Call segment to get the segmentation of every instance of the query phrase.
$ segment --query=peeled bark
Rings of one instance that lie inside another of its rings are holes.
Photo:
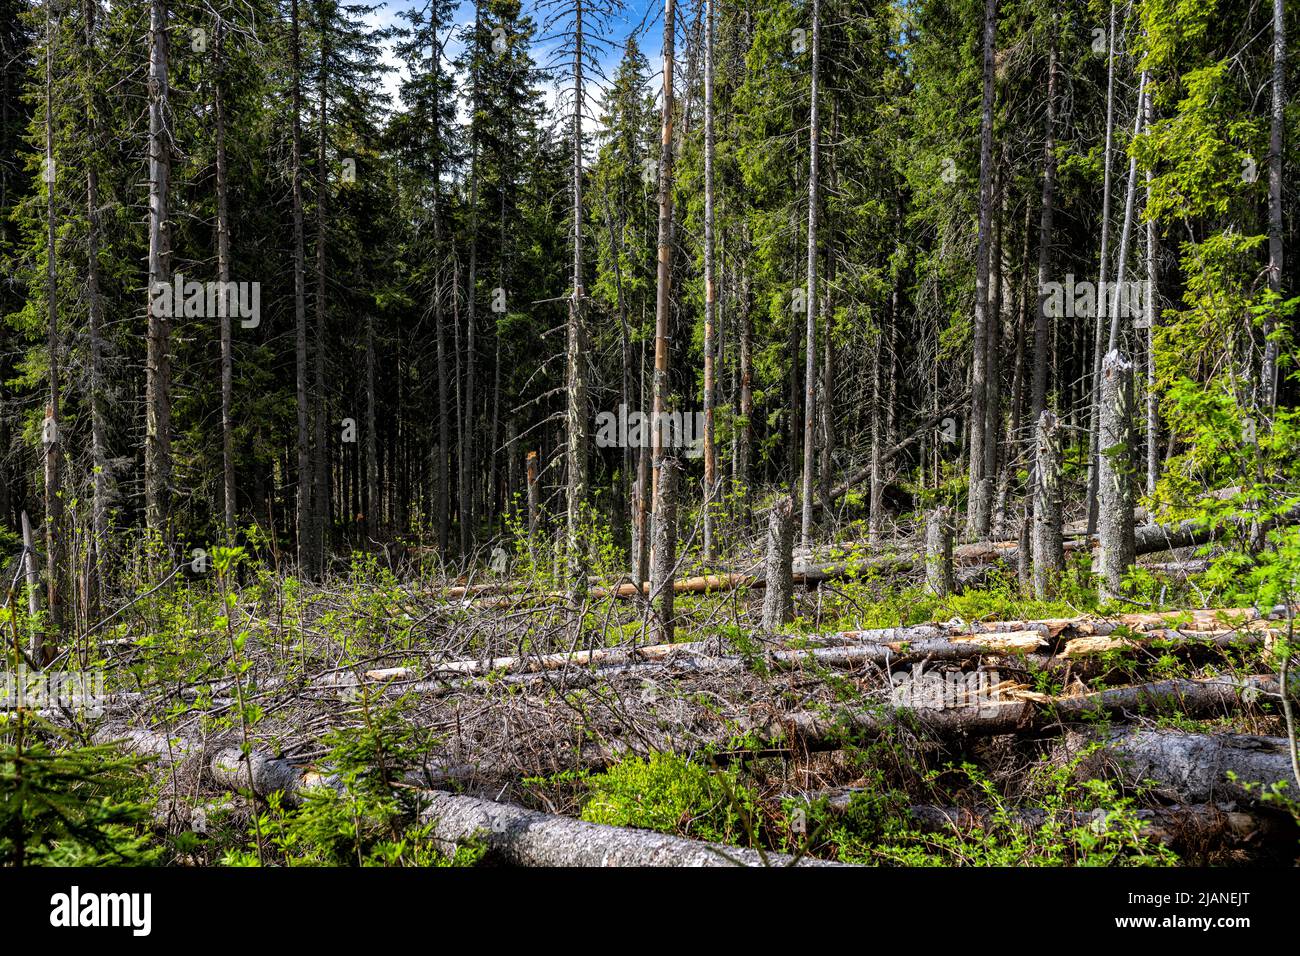
[[[1062,529],[1061,447],[1058,420],[1054,413],[1044,409],[1037,422],[1035,484],[1033,560],[1033,579],[1035,596],[1039,600],[1048,600],[1055,592],[1059,579],[1065,568]]]
[[[1112,350],[1104,359],[1100,400],[1099,467],[1099,567],[1103,579],[1102,594],[1108,598],[1123,596],[1123,577],[1136,560],[1136,543],[1134,527],[1135,502],[1132,421],[1133,404],[1132,389],[1133,365],[1120,353]]]
[[[776,631],[793,618],[793,607],[792,548],[793,544],[793,500],[788,496],[775,503],[771,510],[766,540],[765,575],[766,586],[764,596],[761,621],[763,630],[769,632]]]
[[[948,506],[934,508],[927,516],[926,537],[926,584],[931,593],[939,597],[947,597],[954,589],[952,512]]]

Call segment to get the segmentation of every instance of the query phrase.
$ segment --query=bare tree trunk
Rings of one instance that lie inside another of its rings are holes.
[[[45,635],[36,628],[34,623],[41,607],[40,580],[35,539],[28,514],[25,510],[21,512],[20,519],[23,542],[23,562],[28,594],[28,613],[33,625],[29,651],[34,661],[43,661],[44,657]]]
[[[218,315],[220,344],[224,524],[227,537],[233,542],[235,531],[236,497],[232,408],[233,390],[233,370],[231,320],[228,293],[231,275],[230,252],[229,189],[225,141],[224,64],[224,24],[218,16],[215,35],[216,75],[214,86],[214,111],[216,164],[218,280],[221,284]]]
[[[1038,419],[1036,433],[1036,451],[1033,556],[1033,579],[1035,598],[1045,601],[1054,595],[1060,575],[1064,572],[1064,555],[1062,533],[1061,445],[1058,418],[1049,410],[1044,410]]]
[[[313,422],[314,440],[312,444],[313,483],[313,502],[311,539],[312,565],[318,575],[324,571],[326,556],[326,540],[332,506],[326,425],[327,403],[325,391],[326,249],[328,226],[329,174],[327,167],[329,131],[329,65],[330,51],[328,13],[323,5],[320,9],[321,46],[318,81],[319,129],[316,178],[317,182],[316,209],[317,213],[314,352]]]
[[[1122,597],[1124,576],[1135,560],[1134,509],[1134,475],[1132,422],[1133,408],[1132,384],[1133,366],[1121,352],[1111,350],[1103,360],[1099,449],[1099,559],[1103,598]]]
[[[1046,408],[1049,361],[1050,318],[1047,312],[1047,298],[1044,291],[1050,277],[1056,174],[1055,141],[1056,99],[1058,76],[1058,10],[1054,3],[1052,15],[1052,34],[1048,76],[1046,134],[1043,161],[1043,176],[1039,233],[1039,246],[1037,308],[1034,325],[1033,367],[1030,410],[1030,421],[1036,425],[1041,414]]]
[[[705,325],[704,336],[704,475],[702,533],[702,560],[710,565],[716,558],[713,507],[713,499],[717,490],[717,454],[715,445],[714,422],[716,395],[715,349],[716,297],[715,283],[714,166],[714,118],[713,114],[714,80],[713,46],[714,15],[713,0],[705,0],[704,25],[705,34],[704,53],[704,171],[705,185],[704,246]]]
[[[753,333],[752,319],[750,313],[750,279],[746,262],[740,266],[742,271],[740,301],[738,310],[739,332],[739,409],[741,421],[737,424],[738,434],[736,458],[734,467],[736,478],[741,487],[741,520],[747,524],[751,516],[751,453],[753,438],[753,349],[752,345]]]
[[[969,505],[967,519],[967,535],[972,538],[986,538],[990,531],[992,504],[992,489],[985,480],[985,453],[988,377],[988,351],[990,244],[993,198],[993,169],[992,148],[994,93],[994,51],[997,21],[997,0],[985,0],[983,43],[983,88],[981,112],[979,220],[973,331],[973,357],[971,377],[971,403],[968,432],[970,441],[969,477]]]
[[[1283,142],[1285,127],[1285,88],[1286,44],[1283,0],[1273,0],[1273,51],[1272,96],[1270,125],[1268,215],[1268,286],[1273,293],[1281,294],[1284,262],[1283,233]],[[1275,326],[1273,318],[1267,312],[1264,327],[1266,339],[1261,369],[1260,409],[1271,420],[1276,403],[1278,344],[1272,337]]]
[[[53,35],[50,6],[44,4],[46,33],[44,121],[46,173],[45,178],[47,238],[46,261],[46,278],[48,393],[43,432],[45,533],[46,555],[47,599],[49,614],[49,633],[33,632],[32,657],[37,665],[44,665],[57,654],[63,627],[63,597],[64,550],[63,530],[64,508],[61,485],[60,372],[55,197],[55,177],[53,135]]]
[[[946,505],[932,509],[927,515],[926,532],[926,584],[931,593],[938,597],[946,597],[953,592],[954,585],[952,509]]]
[[[1146,345],[1146,493],[1154,498],[1160,470],[1158,451],[1159,426],[1156,387],[1155,331],[1159,321],[1158,297],[1159,281],[1159,241],[1157,225],[1152,219],[1146,222],[1146,257],[1147,287],[1145,303]],[[1149,128],[1153,119],[1152,95],[1146,95],[1144,124]],[[1149,168],[1146,172],[1146,191],[1148,208],[1151,203],[1153,173]]]
[[[1104,353],[1103,334],[1107,327],[1107,304],[1110,298],[1107,292],[1109,261],[1109,239],[1111,212],[1111,157],[1113,145],[1114,125],[1115,51],[1117,10],[1112,0],[1109,12],[1105,143],[1103,153],[1104,178],[1101,223],[1099,275],[1095,311],[1092,369],[1092,391],[1089,404],[1090,414],[1087,507],[1087,526],[1089,535],[1095,534],[1097,517],[1097,444],[1099,424],[1099,403],[1101,365]]]
[[[1115,290],[1112,303],[1107,351],[1114,351],[1120,347],[1120,321],[1124,305],[1128,300],[1124,292],[1127,273],[1127,262],[1136,202],[1137,162],[1135,157],[1130,157],[1124,217],[1118,254]],[[1134,126],[1134,138],[1141,133],[1147,80],[1147,74],[1144,70],[1140,77]]]
[[[450,531],[450,477],[449,472],[450,450],[448,370],[446,355],[446,337],[444,315],[440,199],[441,195],[442,149],[441,138],[440,63],[441,52],[437,37],[438,26],[437,8],[435,3],[430,8],[432,103],[432,117],[436,144],[434,154],[432,208],[433,230],[433,257],[439,264],[435,269],[434,312],[438,406],[438,435],[436,452],[434,456],[435,480],[435,501],[439,555],[441,560],[446,561]]]
[[[1022,594],[1030,593],[1033,583],[1032,539],[1033,517],[1030,507],[1026,507],[1021,519],[1018,538],[1017,557],[1017,581]]]
[[[311,530],[313,526],[312,472],[309,433],[308,356],[305,296],[305,247],[302,178],[301,117],[301,44],[298,0],[291,1],[292,56],[292,172],[296,393],[297,467],[298,475],[296,532],[298,561],[302,574],[310,578],[317,574],[311,542]]]
[[[650,464],[655,527],[653,533],[656,540],[660,537],[658,505],[658,484],[662,476],[661,465],[665,457],[663,422],[669,399],[669,331],[671,315],[671,283],[673,212],[673,84],[675,37],[675,0],[665,0],[663,47],[663,80],[661,134],[658,185],[658,233],[655,331],[655,359],[651,424],[652,443]],[[654,560],[655,567],[659,567],[657,556]]]
[[[154,299],[154,292],[171,284],[170,261],[169,182],[171,169],[166,116],[168,103],[168,55],[167,8],[165,0],[150,0],[149,111],[150,134],[149,147],[149,243],[148,264],[150,299],[147,346],[145,479],[146,517],[149,530],[162,536],[165,543],[171,544],[170,499],[172,463],[170,427],[170,339],[171,315],[164,302]]]
[[[88,555],[87,614],[93,617],[97,612],[105,574],[106,559],[111,549],[108,511],[113,481],[112,468],[107,449],[108,415],[107,381],[104,356],[104,306],[101,292],[99,253],[101,232],[98,183],[97,152],[101,145],[97,112],[91,109],[87,118],[92,157],[87,166],[87,262],[86,285],[89,332],[90,369],[91,458],[92,464],[91,528],[92,534]],[[86,49],[93,59],[95,47],[94,41],[96,2],[90,0],[84,6],[85,36]],[[87,77],[85,91],[87,103],[91,101],[91,89]]]
[[[764,632],[774,632],[793,618],[793,578],[792,557],[794,520],[792,499],[787,495],[774,503],[770,511],[766,541],[764,582],[765,586],[761,621]]]
[[[870,470],[869,487],[868,543],[873,546],[879,543],[883,531],[884,515],[884,497],[883,454],[884,430],[882,417],[881,331],[877,330],[870,353],[871,373],[871,402],[870,421],[871,443],[869,466]]]
[[[377,423],[376,407],[374,322],[373,315],[367,313],[365,332],[366,419],[365,456],[365,486],[368,500],[364,510],[366,534],[373,537],[380,533],[383,523],[383,518],[379,483],[377,437],[376,433]]]
[[[567,532],[566,549],[569,582],[575,596],[586,588],[586,553],[582,528],[588,493],[587,410],[587,386],[585,336],[583,326],[582,211],[583,23],[583,0],[575,0],[573,69],[574,73],[572,130],[573,250],[572,294],[569,305],[567,337],[567,429],[568,443],[567,466]]]
[[[811,548],[814,504],[813,498],[814,465],[816,454],[815,442],[816,400],[817,235],[819,195],[819,100],[820,24],[820,0],[812,0],[811,94],[809,130],[808,234],[807,239],[807,289],[805,303],[806,328],[804,425],[803,454],[801,543],[804,548]]]
[[[672,643],[675,625],[674,599],[675,589],[674,584],[676,559],[677,463],[675,458],[665,456],[660,459],[660,473],[655,484],[653,553],[652,557],[650,631],[652,643]]]

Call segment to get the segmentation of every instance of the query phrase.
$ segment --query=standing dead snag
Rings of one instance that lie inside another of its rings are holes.
[[[1062,533],[1061,448],[1058,418],[1052,411],[1044,410],[1037,421],[1033,530],[1033,581],[1035,597],[1040,600],[1048,599],[1055,589],[1056,581],[1064,569],[1064,555]]]
[[[928,513],[926,528],[926,581],[928,589],[937,597],[947,597],[954,589],[952,509],[947,506],[939,506]]]
[[[765,576],[766,585],[762,611],[762,629],[770,633],[793,618],[793,575],[792,562],[793,540],[793,500],[789,495],[774,503],[770,513],[766,543]]]
[[[659,464],[660,473],[655,484],[655,495],[653,515],[653,547],[651,575],[651,637],[654,643],[672,643],[674,627],[674,580],[676,556],[676,491],[677,463],[675,459],[664,457]]]
[[[1133,400],[1133,365],[1119,350],[1112,350],[1105,357],[1101,376],[1099,478],[1099,553],[1097,567],[1102,576],[1102,596],[1110,599],[1122,595],[1124,574],[1136,559],[1134,524],[1135,507],[1132,422]]]

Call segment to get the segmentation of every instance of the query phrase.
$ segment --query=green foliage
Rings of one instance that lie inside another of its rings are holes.
[[[588,778],[591,795],[582,808],[581,818],[590,822],[643,828],[723,843],[749,843],[756,835],[747,831],[747,822],[755,818],[755,796],[739,782],[736,772],[728,770],[712,770],[673,754],[656,753],[647,758],[627,758],[605,772]]]
[[[161,850],[150,840],[151,803],[144,759],[124,754],[114,746],[81,744],[64,731],[30,713],[0,715],[0,865],[79,866],[122,866],[147,865],[156,861]]]

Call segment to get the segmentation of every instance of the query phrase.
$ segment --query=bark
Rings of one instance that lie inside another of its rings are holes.
[[[1053,596],[1065,567],[1062,533],[1062,512],[1063,504],[1059,423],[1054,413],[1045,409],[1039,417],[1037,425],[1036,450],[1033,557],[1033,579],[1035,596],[1039,600],[1048,600]]]
[[[990,244],[993,198],[993,167],[992,148],[994,92],[994,52],[997,21],[997,0],[985,0],[983,40],[983,87],[981,111],[979,221],[973,330],[973,357],[971,379],[969,486],[970,501],[968,510],[967,533],[970,538],[986,538],[990,532],[992,507],[992,488],[986,483],[985,452],[988,380],[988,352]]]
[[[1272,89],[1268,167],[1268,287],[1273,293],[1281,294],[1284,262],[1283,233],[1283,141],[1285,129],[1285,82],[1286,50],[1284,0],[1273,0]],[[1264,324],[1265,344],[1261,368],[1259,405],[1270,421],[1276,404],[1278,344],[1272,337],[1276,321],[1267,313]]]
[[[302,185],[301,101],[301,45],[298,0],[291,1],[292,56],[292,177],[295,340],[297,456],[297,519],[296,523],[297,555],[301,572],[309,578],[316,575],[311,545],[311,529],[314,525],[309,430],[308,363],[307,330],[305,298],[305,240]]]
[[[538,452],[534,450],[527,453],[526,470],[528,510],[528,525],[530,538],[535,537],[540,530],[540,485],[538,469]]]
[[[871,351],[871,408],[870,419],[871,445],[869,467],[869,485],[868,544],[878,544],[883,533],[885,484],[883,472],[883,457],[882,449],[883,437],[881,371],[881,333],[877,331]]]
[[[1030,592],[1033,584],[1032,561],[1032,536],[1034,521],[1032,511],[1027,506],[1021,520],[1018,543],[1015,552],[1017,563],[1017,579],[1019,587],[1022,593],[1026,594]]]
[[[793,501],[787,496],[776,503],[770,511],[765,553],[765,590],[763,602],[761,622],[762,629],[767,632],[774,632],[793,618],[792,546],[793,542]]]
[[[1154,782],[1157,793],[1192,802],[1232,799],[1258,799],[1260,791],[1248,792],[1241,784],[1256,783],[1267,787],[1291,780],[1289,741],[1285,738],[1234,734],[1199,734],[1141,729],[1110,734],[1104,738],[1105,754],[1132,784],[1148,781]],[[1228,779],[1229,772],[1236,774],[1237,782]]]
[[[1089,405],[1090,419],[1088,459],[1087,532],[1090,536],[1096,532],[1098,483],[1097,472],[1097,447],[1099,423],[1099,405],[1101,366],[1104,357],[1103,336],[1106,332],[1109,296],[1106,292],[1109,266],[1109,242],[1111,211],[1111,156],[1113,147],[1114,127],[1115,51],[1117,9],[1113,0],[1109,5],[1105,142],[1103,150],[1103,202],[1100,227],[1100,258],[1091,370],[1092,392]]]
[[[111,550],[109,508],[112,493],[113,473],[107,446],[108,422],[107,372],[105,367],[104,304],[101,292],[99,255],[101,232],[97,159],[101,139],[97,110],[91,109],[87,118],[88,132],[93,158],[87,165],[87,257],[86,290],[89,329],[92,490],[91,495],[91,539],[88,552],[87,615],[91,618],[97,617],[107,559]],[[91,0],[84,8],[86,50],[94,55],[95,14],[99,5]],[[88,104],[93,98],[88,77],[84,94]],[[0,509],[0,516],[8,510]]]
[[[47,401],[43,431],[44,494],[47,604],[49,615],[47,632],[33,631],[31,654],[35,663],[42,666],[56,655],[64,627],[63,613],[64,589],[64,504],[62,492],[61,457],[60,371],[58,305],[58,280],[55,199],[55,177],[53,137],[53,33],[48,2],[45,6],[46,44],[44,119],[46,171],[46,321]]]
[[[1110,311],[1109,333],[1107,349],[1108,353],[1120,348],[1121,314],[1124,310],[1119,304],[1127,299],[1122,293],[1126,281],[1128,256],[1136,205],[1137,165],[1136,157],[1130,157],[1124,216],[1117,262],[1115,291],[1120,293],[1115,297],[1114,306]],[[1147,74],[1144,70],[1140,77],[1134,126],[1134,138],[1142,132],[1143,108],[1146,94]],[[1100,447],[1104,449],[1104,438],[1098,437],[1103,443]],[[1111,295],[1112,290],[1107,289],[1106,294]]]
[[[588,493],[587,385],[587,356],[583,315],[582,225],[583,221],[582,183],[583,169],[582,121],[583,117],[583,1],[576,0],[574,22],[572,147],[572,290],[568,312],[567,345],[567,489],[566,499],[567,533],[566,548],[568,581],[576,597],[585,584],[587,558],[583,530]]]
[[[1124,591],[1123,578],[1136,559],[1134,520],[1135,503],[1132,420],[1133,406],[1132,388],[1133,366],[1120,352],[1109,352],[1103,363],[1099,442],[1099,563],[1103,580],[1101,593],[1108,598],[1121,597]]]
[[[1058,78],[1058,10],[1054,3],[1051,30],[1051,49],[1049,57],[1046,117],[1046,133],[1043,160],[1043,180],[1041,193],[1038,262],[1037,308],[1034,325],[1030,420],[1036,424],[1046,407],[1049,356],[1050,320],[1047,310],[1046,286],[1050,279],[1051,257],[1057,164],[1055,154],[1056,97]]]
[[[330,50],[328,8],[321,7],[319,16],[321,27],[318,79],[318,127],[316,186],[316,245],[314,315],[314,353],[312,411],[314,439],[312,443],[312,465],[313,505],[310,538],[311,566],[319,576],[325,568],[327,535],[330,524],[332,497],[330,492],[327,429],[326,425],[327,401],[325,390],[326,258],[329,211],[329,175],[328,171]]]
[[[675,628],[674,597],[675,593],[674,580],[676,568],[677,459],[665,457],[660,460],[660,473],[656,482],[654,509],[651,581],[651,601],[652,607],[650,629],[653,641],[657,643],[672,643]]]
[[[366,530],[370,536],[379,535],[382,524],[382,501],[379,488],[375,372],[374,317],[368,313],[365,322],[365,383],[366,389],[365,482],[367,501],[364,509]]]
[[[650,468],[652,485],[650,498],[657,508],[658,494],[657,485],[662,476],[662,463],[664,459],[663,429],[658,426],[667,410],[669,401],[669,331],[671,318],[673,203],[673,116],[674,106],[673,85],[675,38],[675,0],[664,0],[663,73],[660,150],[658,176],[658,221],[654,365],[651,428],[652,436]]]
[[[714,426],[716,379],[715,364],[715,328],[717,307],[715,286],[714,161],[714,13],[713,0],[705,0],[704,23],[705,34],[704,53],[704,176],[705,202],[703,251],[704,259],[705,324],[703,349],[704,353],[704,437],[704,475],[702,529],[702,560],[710,565],[716,558],[713,504],[718,482]]]
[[[739,332],[739,404],[740,421],[736,425],[738,435],[736,456],[734,468],[741,495],[740,508],[742,523],[747,525],[750,518],[752,496],[750,491],[751,479],[750,466],[753,429],[752,419],[754,412],[753,383],[753,329],[750,311],[750,282],[748,267],[742,264],[740,301],[738,310]]]
[[[233,395],[232,317],[228,315],[228,298],[225,293],[231,278],[230,249],[229,187],[225,139],[224,64],[224,23],[218,18],[215,35],[216,73],[214,84],[214,111],[216,166],[218,280],[221,284],[218,315],[220,347],[222,454],[223,462],[223,515],[226,535],[233,542],[235,530],[236,495],[232,407]]]
[[[954,590],[952,513],[949,507],[944,506],[933,509],[928,513],[926,529],[926,581],[928,589],[937,597],[946,597]]]
[[[170,338],[171,316],[154,313],[172,311],[154,307],[153,290],[171,283],[169,198],[171,163],[167,127],[168,91],[168,12],[165,0],[151,0],[150,8],[148,92],[149,96],[149,232],[148,271],[150,302],[147,337],[145,479],[146,517],[148,529],[170,543],[170,493],[172,478],[170,375]]]
[[[432,93],[432,116],[436,146],[434,156],[432,194],[433,256],[438,265],[434,271],[434,313],[438,407],[437,414],[438,423],[437,442],[434,458],[435,480],[435,501],[439,556],[440,560],[446,561],[450,539],[450,450],[448,365],[446,357],[446,335],[444,317],[440,200],[441,196],[442,146],[439,140],[441,136],[440,65],[441,52],[437,40],[438,21],[436,4],[430,6]]]
[[[817,237],[819,194],[819,109],[820,29],[820,0],[812,0],[812,31],[810,97],[807,256],[807,286],[805,304],[806,331],[805,342],[803,465],[801,491],[801,540],[804,547],[811,547],[814,504],[814,464],[816,455],[815,428],[817,404],[816,375],[817,277]]]

